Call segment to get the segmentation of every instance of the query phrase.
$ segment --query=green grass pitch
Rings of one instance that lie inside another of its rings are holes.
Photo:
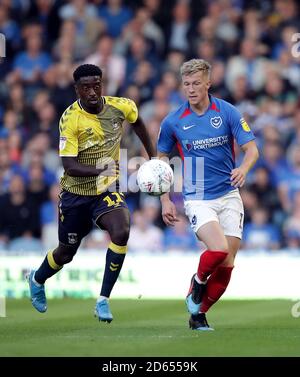
[[[189,331],[187,323],[188,319],[184,301],[174,300],[111,300],[111,307],[115,320],[110,324],[99,322],[93,317],[94,300],[67,299],[49,300],[47,314],[40,314],[33,309],[29,300],[7,300],[7,318],[0,318],[0,356],[196,356],[300,356],[300,318],[294,318],[291,314],[292,301],[285,300],[247,301],[235,301],[223,300],[216,304],[208,314],[208,322],[215,328],[214,332]]]

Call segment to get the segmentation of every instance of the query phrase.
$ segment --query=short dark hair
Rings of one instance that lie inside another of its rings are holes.
[[[100,76],[101,79],[102,77],[102,71],[98,66],[91,64],[83,64],[76,68],[76,69],[73,73],[73,77],[75,82],[78,82],[79,79],[83,77],[94,76]]]

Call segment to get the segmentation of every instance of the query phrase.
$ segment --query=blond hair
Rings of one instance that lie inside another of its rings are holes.
[[[211,69],[211,65],[206,61],[202,59],[191,59],[191,60],[184,62],[180,69],[181,76],[191,75],[198,72],[203,72],[208,78],[210,77]]]

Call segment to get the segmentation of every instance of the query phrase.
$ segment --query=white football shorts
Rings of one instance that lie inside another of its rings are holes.
[[[241,197],[237,188],[236,190],[231,191],[220,198],[209,200],[190,200],[184,202],[185,212],[189,219],[192,230],[196,233],[201,226],[211,221],[218,221],[224,231],[224,236],[233,236],[241,239],[242,237],[244,216],[244,209]]]

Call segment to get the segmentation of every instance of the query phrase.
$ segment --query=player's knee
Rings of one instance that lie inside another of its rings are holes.
[[[229,249],[228,244],[224,244],[223,246],[222,244],[219,250],[223,252],[229,253]]]
[[[227,241],[225,240],[223,241],[215,242],[213,249],[213,250],[220,251],[228,253],[229,251],[229,246]]]
[[[223,261],[222,266],[226,267],[230,267],[234,265],[235,258],[237,253],[237,250],[229,247],[229,250],[226,259]]]
[[[77,251],[78,247],[78,246],[73,245],[71,246],[60,243],[57,249],[53,252],[53,256],[57,264],[62,266],[63,265],[71,262],[73,258]]]
[[[111,239],[112,242],[118,245],[126,245],[128,241],[129,235],[129,227],[128,225],[113,229],[110,235]]]
[[[226,267],[230,267],[234,266],[234,259],[235,259],[229,252],[227,256],[225,259],[221,264],[220,266]]]

